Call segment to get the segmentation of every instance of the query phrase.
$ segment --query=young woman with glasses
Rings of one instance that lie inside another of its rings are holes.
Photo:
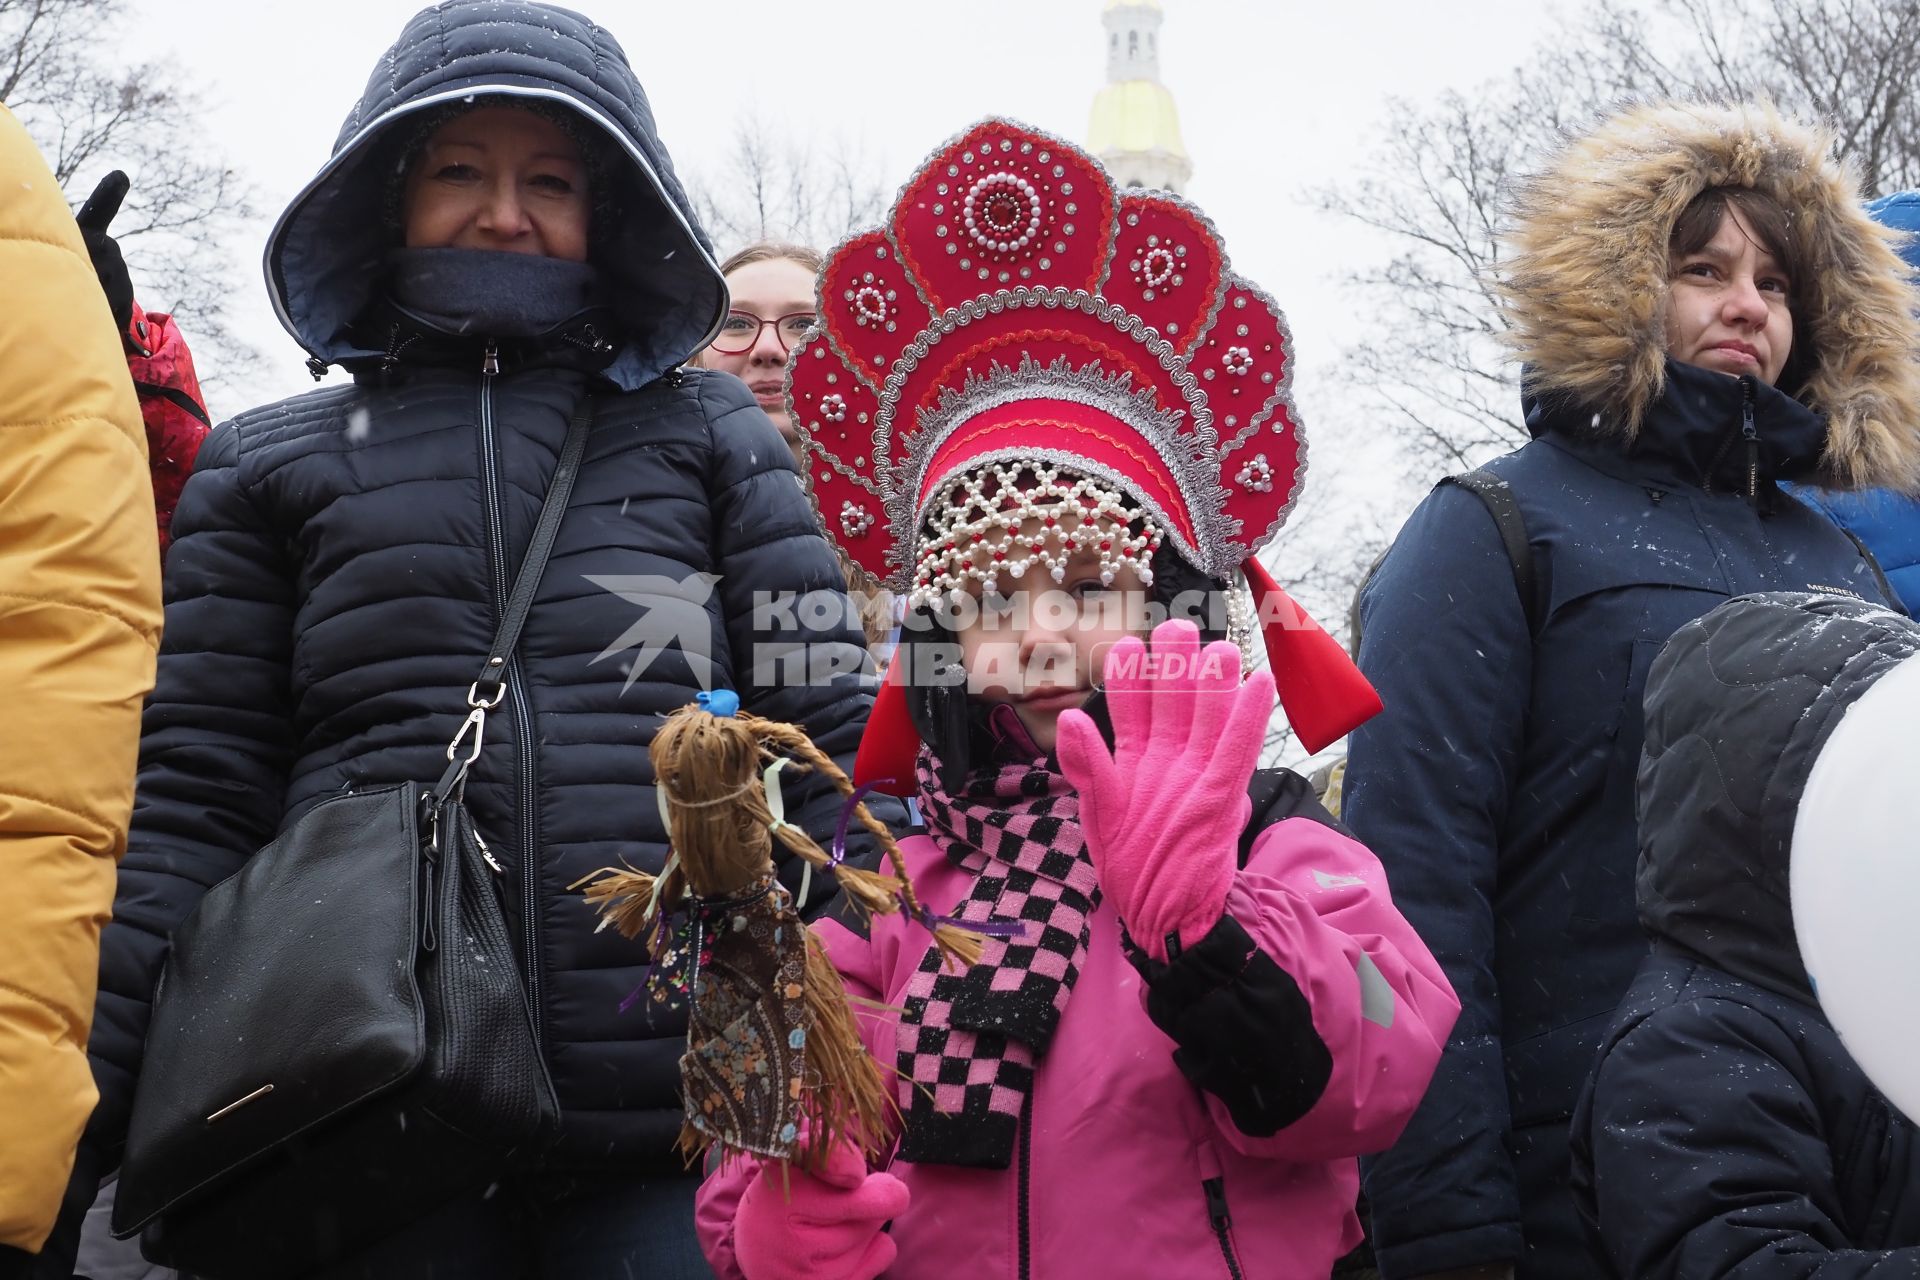
[[[718,333],[696,360],[701,367],[732,373],[746,383],[760,405],[796,455],[796,466],[805,466],[784,400],[788,359],[816,319],[815,282],[825,262],[822,254],[807,246],[764,240],[749,245],[729,256],[720,266],[730,294],[729,309]],[[869,650],[883,667],[895,625],[893,596],[857,566],[841,557],[851,596],[860,611]]]
[[[730,294],[729,310],[716,337],[697,359],[702,367],[731,373],[743,380],[791,448],[796,441],[785,405],[785,376],[789,354],[816,320],[814,283],[824,260],[819,252],[806,246],[761,240],[727,257],[720,267]]]

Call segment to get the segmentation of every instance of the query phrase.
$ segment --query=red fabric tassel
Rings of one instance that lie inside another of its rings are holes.
[[[1280,703],[1301,744],[1310,752],[1321,751],[1382,711],[1382,700],[1341,645],[1304,612],[1276,582],[1257,559],[1249,557],[1242,566],[1252,593]]]
[[[903,647],[896,655],[873,705],[856,756],[853,780],[857,787],[865,787],[898,797],[911,797],[915,788],[915,767],[921,741],[910,717],[904,675],[911,662]]]

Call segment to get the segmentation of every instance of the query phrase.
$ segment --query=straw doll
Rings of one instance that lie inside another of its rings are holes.
[[[662,875],[609,868],[586,889],[586,896],[624,936],[644,938],[655,960],[649,982],[635,997],[674,1007],[690,1002],[687,1050],[681,1061],[685,1120],[678,1145],[690,1162],[715,1147],[723,1158],[740,1152],[817,1169],[832,1149],[847,1142],[871,1155],[885,1132],[889,1091],[857,1034],[841,979],[799,916],[816,871],[834,874],[855,910],[874,915],[904,911],[927,924],[936,947],[951,965],[969,964],[979,953],[977,936],[928,915],[915,897],[891,834],[867,810],[843,772],[796,727],[737,712],[737,698],[721,690],[668,717],[649,748],[672,852]],[[824,773],[849,798],[830,853],[785,819],[780,777],[811,769]],[[898,876],[843,866],[847,822],[855,817],[878,840]],[[772,853],[775,838],[800,859],[804,870],[797,897],[776,879]]]

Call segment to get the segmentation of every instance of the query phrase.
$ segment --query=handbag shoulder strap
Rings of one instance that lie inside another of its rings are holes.
[[[589,400],[583,399],[572,420],[528,548],[501,614],[489,654],[470,695],[472,706],[497,706],[505,691],[505,668],[521,632],[548,561],[583,458],[592,416]],[[485,691],[484,701],[473,701]]]
[[[508,663],[519,638],[548,561],[583,458],[592,417],[591,401],[584,397],[573,416],[526,553],[502,611],[487,659],[467,695],[470,712],[446,750],[449,765],[431,794],[441,800],[454,793],[481,749],[487,712],[498,706],[505,696]]]

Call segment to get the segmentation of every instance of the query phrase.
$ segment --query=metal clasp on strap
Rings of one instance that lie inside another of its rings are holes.
[[[446,748],[446,756],[451,763],[434,791],[435,796],[442,799],[454,793],[454,789],[462,784],[470,766],[480,753],[483,745],[486,706],[476,703],[454,738]],[[462,743],[469,739],[470,734],[471,740],[465,754],[461,755]]]
[[[447,748],[446,756],[450,761],[458,759],[462,742],[467,739],[471,730],[471,745],[462,763],[469,764],[480,754],[483,742],[486,705],[476,704]]]

